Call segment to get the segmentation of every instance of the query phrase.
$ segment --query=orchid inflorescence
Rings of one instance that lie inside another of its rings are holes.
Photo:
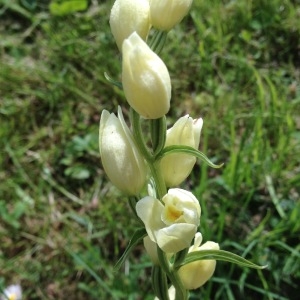
[[[163,48],[168,32],[188,14],[193,0],[116,0],[111,10],[110,21],[111,30],[122,56],[122,82],[117,82],[105,74],[108,80],[123,90],[126,99],[130,107],[130,127],[125,121],[121,108],[119,106],[117,116],[105,110],[102,113],[100,122],[99,145],[103,168],[111,181],[116,187],[129,196],[129,203],[135,216],[143,226],[136,231],[124,254],[118,262],[117,268],[123,263],[131,249],[139,242],[143,240],[146,249],[153,263],[152,276],[153,289],[158,299],[170,299],[183,300],[188,299],[189,290],[202,286],[214,273],[217,259],[234,262],[244,266],[256,268],[260,267],[232,253],[220,250],[218,243],[208,241],[202,245],[202,236],[198,229],[200,224],[201,208],[198,200],[192,193],[178,187],[190,174],[198,158],[214,168],[222,167],[212,163],[203,153],[198,150],[203,122],[202,118],[194,119],[188,115],[182,117],[167,131],[166,116],[170,108],[171,98],[171,80],[167,67],[158,54]],[[149,123],[149,136],[142,131],[141,122]],[[153,37],[148,41],[149,32],[154,29]]]

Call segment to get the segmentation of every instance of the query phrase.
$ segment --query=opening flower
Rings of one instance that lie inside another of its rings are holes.
[[[150,196],[145,197],[139,201],[136,206],[136,210],[138,215],[144,223],[147,232],[150,239],[158,245],[164,252],[171,253],[175,253],[185,248],[189,247],[192,240],[196,232],[200,222],[201,209],[198,201],[192,193],[182,189],[170,189],[167,194],[163,197],[162,202]]]

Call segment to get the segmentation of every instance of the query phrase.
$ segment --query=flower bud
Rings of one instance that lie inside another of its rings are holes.
[[[147,172],[145,161],[139,152],[132,135],[124,120],[121,109],[119,106],[118,111],[118,118],[114,115],[105,110],[102,113],[100,122],[99,141],[100,154],[105,172],[113,184],[123,192],[130,195],[136,195],[140,192],[144,185],[146,180]]]
[[[127,100],[131,107],[138,113],[145,118],[150,119],[154,119],[162,117],[169,111],[171,95],[171,82],[168,70],[163,61],[149,47],[139,36],[135,31],[129,38],[124,40],[122,51],[123,52],[122,73],[122,79],[123,89]]]
[[[200,136],[203,123],[202,117],[194,120],[188,115],[180,118],[174,125],[174,126],[167,131],[166,142],[165,147],[175,145],[180,145],[189,146],[198,149],[200,141]],[[160,162],[161,170],[165,182],[168,187],[173,187],[178,185],[184,181],[188,176],[192,170],[197,159],[191,155],[178,153],[173,153],[163,157]]]
[[[129,35],[135,31],[140,35],[140,37],[146,40],[150,27],[150,13],[149,0],[116,0],[111,10],[110,19],[110,25],[112,33],[116,41],[118,47],[121,52],[123,42]]]
[[[160,30],[167,31],[171,29],[177,24],[186,16],[189,11],[192,4],[193,0],[150,0],[150,14],[151,24],[156,28]]]
[[[170,189],[166,195],[162,199],[163,204],[158,199],[148,196],[138,201],[136,208],[137,214],[143,222],[150,239],[158,245],[164,252],[171,253],[175,253],[189,246],[196,232],[200,222],[201,209],[198,201],[192,193],[181,189]]]
[[[216,260],[200,260],[184,265],[178,270],[178,274],[185,288],[189,290],[191,289],[195,289],[203,285],[210,279],[214,272],[216,265]],[[219,244],[214,242],[209,241],[204,244],[200,246],[202,239],[201,233],[197,233],[195,236],[194,246],[190,247],[189,252],[199,251],[204,250],[219,250]]]

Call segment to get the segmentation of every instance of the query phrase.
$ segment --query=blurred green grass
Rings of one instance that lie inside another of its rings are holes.
[[[91,1],[87,10],[57,17],[49,12],[48,1],[2,1],[0,28],[0,152],[0,287],[20,281],[27,299],[153,299],[149,279],[150,263],[141,245],[134,251],[121,272],[113,272],[113,266],[124,250],[136,225],[129,214],[126,200],[108,181],[101,167],[97,143],[99,117],[103,108],[115,111],[118,104],[125,104],[123,94],[105,80],[103,73],[108,72],[113,78],[120,78],[120,58],[108,26],[109,11],[113,1]],[[172,109],[167,117],[170,125],[180,116],[188,113],[193,117],[203,116],[204,120],[200,149],[215,162],[226,164],[220,171],[198,164],[184,187],[191,188],[200,201],[202,209],[201,230],[205,239],[219,242],[222,249],[232,251],[260,264],[268,264],[268,269],[258,272],[219,262],[214,278],[202,288],[194,292],[191,299],[297,299],[300,274],[300,201],[299,155],[300,151],[300,44],[299,1],[285,0],[229,1],[195,1],[190,15],[170,33],[162,56],[168,67],[173,81]]]

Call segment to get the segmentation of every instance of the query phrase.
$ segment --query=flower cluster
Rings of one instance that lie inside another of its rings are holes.
[[[165,116],[170,109],[171,95],[171,79],[166,65],[157,53],[161,50],[168,31],[181,21],[188,12],[192,4],[192,0],[116,0],[111,10],[110,21],[111,30],[122,56],[122,81],[119,85],[123,91],[131,110],[131,127],[126,124],[120,106],[117,116],[105,110],[101,114],[99,140],[100,153],[104,169],[113,184],[123,192],[138,200],[132,205],[135,214],[144,225],[145,234],[140,237],[155,266],[161,268],[160,279],[155,278],[152,282],[159,282],[166,275],[176,290],[177,298],[186,299],[187,291],[201,286],[212,276],[216,264],[215,260],[201,260],[185,263],[185,258],[192,252],[199,252],[203,250],[219,250],[218,243],[208,242],[201,246],[202,237],[198,230],[200,224],[201,208],[198,200],[192,193],[177,187],[190,175],[197,157],[202,157],[198,150],[203,122],[202,118],[194,119],[187,115],[181,118],[167,131]],[[150,133],[148,137],[143,133],[140,125],[140,121],[149,122]],[[153,285],[157,296],[163,299],[164,288],[158,283]],[[147,42],[151,27],[155,30],[151,42]],[[139,196],[145,194],[148,183],[148,193],[143,197]]]

